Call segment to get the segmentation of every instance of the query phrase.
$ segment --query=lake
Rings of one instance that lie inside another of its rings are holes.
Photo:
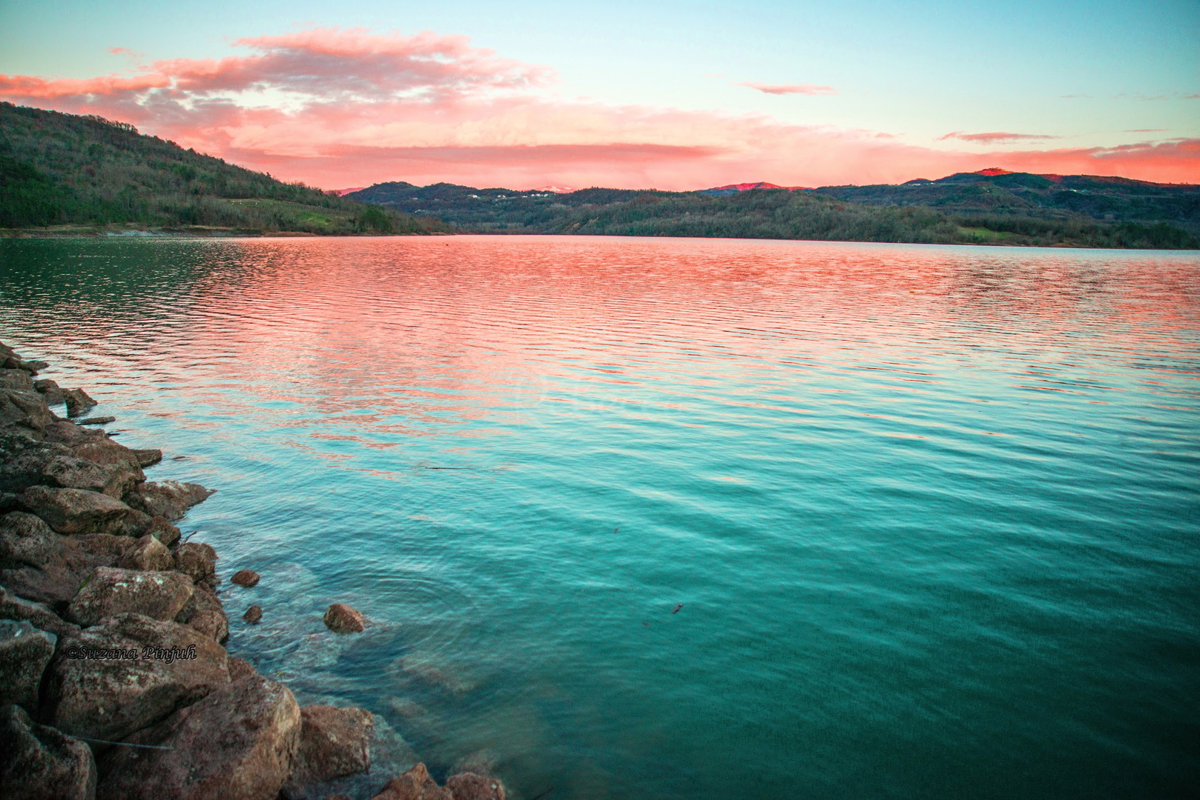
[[[220,576],[248,567],[263,574],[258,588],[219,586],[230,617],[229,650],[290,685],[301,701],[360,705],[376,713],[439,778],[456,764],[490,762],[516,798],[589,799],[1185,797],[1200,781],[1200,254],[690,239],[462,236],[421,238],[0,241],[0,340],[53,365],[43,375],[93,394],[124,444],[167,451],[149,478],[194,480],[219,490],[181,523],[218,550]],[[336,636],[320,620],[330,602],[351,602],[373,622],[364,634]],[[256,627],[239,618],[252,602],[266,612]]]

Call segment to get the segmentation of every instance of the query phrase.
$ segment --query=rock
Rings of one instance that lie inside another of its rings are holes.
[[[144,468],[159,463],[162,459],[163,455],[161,450],[157,449],[133,449],[132,451],[136,456],[138,465]]]
[[[330,630],[341,633],[350,632],[360,632],[364,630],[365,619],[359,611],[346,604],[336,603],[328,608],[323,617],[325,624]]]
[[[0,580],[15,594],[36,602],[49,604],[56,612],[62,610],[75,596],[82,585],[98,566],[114,566],[122,560],[131,544],[129,538],[102,534],[63,536],[55,533],[39,518],[20,512],[14,512],[0,517]]]
[[[56,419],[44,428],[45,441],[65,444],[72,446],[85,442],[101,440],[107,438],[103,431],[81,427],[68,420]]]
[[[78,457],[92,461],[98,464],[111,466],[122,465],[138,469],[149,464],[142,463],[147,458],[138,454],[153,452],[161,455],[161,451],[140,451],[131,449],[105,437],[84,440],[69,446],[72,454]]]
[[[43,435],[46,428],[55,420],[44,398],[35,392],[27,392],[10,389],[0,389],[0,427],[14,426]]]
[[[445,785],[454,800],[505,800],[506,796],[503,786],[498,779],[487,777],[472,773],[461,773],[448,778]]]
[[[179,800],[274,800],[287,777],[301,731],[301,713],[293,695],[285,686],[256,675],[242,679],[208,695],[203,700],[181,710],[152,729],[137,733],[130,741],[156,744],[171,750],[115,748],[105,763],[106,776],[98,788],[98,800],[159,800],[164,797]]]
[[[161,516],[152,517],[149,525],[144,532],[147,535],[153,536],[165,545],[170,546],[179,540],[180,536],[180,529]]]
[[[36,391],[35,384],[31,376],[28,372],[17,369],[0,369],[0,389],[10,389],[25,392],[32,392]]]
[[[140,467],[122,463],[118,464],[104,465],[75,456],[57,456],[46,463],[40,473],[46,478],[42,482],[49,486],[57,488],[72,488],[99,492],[118,499],[146,479]]]
[[[181,611],[176,621],[181,622],[211,637],[214,641],[223,642],[229,637],[228,621],[222,605],[214,590],[207,583],[199,582],[194,584],[194,591],[190,604]]]
[[[369,745],[373,729],[372,714],[360,708],[339,708],[328,705],[313,705],[301,707],[302,730],[292,769],[292,780],[301,785],[326,782],[341,777],[367,771],[370,765]]]
[[[51,633],[60,638],[78,634],[80,627],[64,621],[44,604],[18,597],[0,586],[0,619],[29,621],[36,628]]]
[[[67,609],[67,619],[84,627],[95,625],[105,618],[131,612],[162,621],[173,621],[192,597],[194,589],[192,583],[187,577],[176,572],[148,572],[110,567],[98,567],[81,588]]]
[[[76,424],[81,426],[100,425],[105,425],[116,421],[116,416],[96,416],[76,420]]]
[[[179,709],[228,684],[227,656],[223,647],[184,625],[156,620],[134,613],[124,613],[60,642],[57,654],[50,667],[44,709],[49,721],[65,733],[99,739],[122,740],[128,735],[159,722]],[[104,654],[110,658],[88,657]]]
[[[371,800],[453,800],[450,791],[437,785],[423,763],[419,763],[403,774],[390,780]]]
[[[176,546],[174,554],[176,564],[175,569],[185,574],[197,582],[215,582],[215,562],[218,557],[215,551],[210,545],[203,543],[186,542]]]
[[[93,533],[118,533],[122,531],[126,517],[130,515],[130,507],[115,498],[97,492],[68,488],[52,488],[41,486],[35,486],[25,490],[21,499],[27,509],[47,522],[56,532],[64,534]]]
[[[138,539],[133,546],[126,550],[118,566],[126,569],[150,571],[161,571],[174,569],[174,558],[167,546],[152,535],[148,534]]]
[[[0,684],[0,705],[14,704],[22,706],[31,713],[37,713],[42,676],[54,652],[57,637],[53,634],[37,629],[27,621],[6,620],[0,620],[0,674],[5,678]]]
[[[201,502],[215,492],[198,484],[173,481],[143,483],[128,494],[125,499],[131,506],[151,515],[160,515],[173,522],[181,518],[188,508]]]
[[[56,382],[50,379],[41,379],[34,382],[34,389],[43,396],[48,405],[54,406],[65,403],[65,396],[63,391]]]
[[[83,389],[68,389],[63,391],[64,401],[67,407],[68,416],[74,418],[82,415],[92,408],[98,405],[98,402],[93,399]]]
[[[231,581],[233,583],[248,588],[257,585],[260,579],[260,575],[254,571],[248,570],[240,570],[232,576]]]
[[[35,374],[49,366],[49,362],[41,360],[29,360],[24,363],[27,365],[23,368],[30,369]]]
[[[0,785],[7,800],[94,800],[97,782],[97,769],[91,749],[84,743],[65,735],[51,727],[33,723],[28,713],[18,706],[8,705],[0,709]]]
[[[258,671],[247,661],[238,657],[228,657],[228,668],[231,682],[235,682],[240,680],[245,677],[256,675]]]
[[[243,615],[243,619],[250,624],[257,624],[261,619],[263,615],[263,612],[261,607],[257,605],[251,605]]]

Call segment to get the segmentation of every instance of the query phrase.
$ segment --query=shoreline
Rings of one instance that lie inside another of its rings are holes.
[[[199,484],[147,479],[146,472],[164,459],[160,449],[132,449],[114,441],[102,428],[115,418],[92,413],[98,404],[81,389],[65,389],[38,374],[49,364],[25,359],[0,342],[0,662],[8,679],[0,689],[0,794],[7,798],[155,799],[292,800],[505,800],[505,788],[494,775],[459,771],[440,786],[388,723],[363,708],[299,704],[288,686],[261,675],[250,662],[226,650],[231,626],[257,624],[264,611],[256,604],[232,621],[215,589],[227,574],[236,596],[271,578],[246,569],[218,570],[216,550],[181,533],[177,525],[189,509],[215,493]],[[323,616],[330,635],[352,636],[371,623],[352,607],[334,603]]]

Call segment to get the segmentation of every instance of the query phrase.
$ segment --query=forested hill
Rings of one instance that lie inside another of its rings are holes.
[[[1136,248],[1200,248],[1200,186],[1162,185],[1117,178],[1082,176],[1047,176],[986,170],[931,181],[921,180],[900,185],[824,187],[800,192],[775,188],[728,191],[671,192],[590,189],[564,194],[439,184],[421,187],[402,182],[382,183],[345,196],[420,216],[434,216],[465,229],[484,232],[694,236],[934,243],[979,243]]]
[[[48,228],[73,231],[101,228],[164,228],[196,233],[253,233],[302,232],[320,234],[378,233],[423,233],[447,229],[442,223],[336,197],[300,184],[289,184],[138,132],[127,124],[0,103],[0,229]]]

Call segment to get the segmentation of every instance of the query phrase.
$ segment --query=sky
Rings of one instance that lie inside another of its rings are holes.
[[[336,190],[392,180],[514,188],[601,186],[685,190],[760,180],[788,186],[891,183],[993,167],[1041,173],[1119,175],[1153,181],[1200,183],[1200,0],[943,2],[725,0],[580,4],[543,0],[406,2],[402,0],[171,3],[46,0],[34,4],[0,0],[0,99],[21,105],[102,116],[282,179]]]

